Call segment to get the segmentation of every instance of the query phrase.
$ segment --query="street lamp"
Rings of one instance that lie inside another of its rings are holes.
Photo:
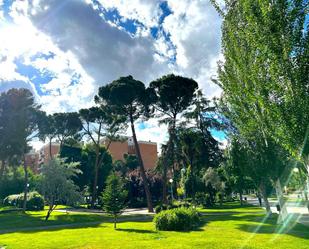
[[[169,179],[169,181],[171,185],[170,184],[171,192],[171,198],[173,204],[173,187],[172,189],[173,184],[171,183],[173,183],[173,179]]]

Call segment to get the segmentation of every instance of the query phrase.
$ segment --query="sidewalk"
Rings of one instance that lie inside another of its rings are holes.
[[[85,213],[98,214],[100,215],[107,214],[101,210],[95,209],[57,209],[54,211],[61,212],[74,212]],[[149,213],[147,208],[132,208],[130,209],[125,209],[122,215],[153,215],[156,213]]]
[[[307,207],[303,206],[301,206],[296,202],[294,203],[287,203],[286,207],[287,209],[288,214],[292,216],[296,221],[304,225],[309,226],[309,213]],[[277,201],[271,200],[269,202],[270,204],[272,213],[280,213],[277,211],[276,204],[277,206]],[[247,197],[247,202],[250,204],[257,206],[259,206],[258,200],[255,198]],[[264,205],[263,208],[265,209]]]

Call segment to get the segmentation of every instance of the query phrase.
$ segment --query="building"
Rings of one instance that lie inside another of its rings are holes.
[[[25,155],[25,165],[33,171],[34,173],[38,173],[39,165],[39,160],[40,156],[39,153],[34,150],[32,150],[26,154]]]
[[[157,166],[156,165],[158,158],[157,143],[149,141],[150,142],[142,141],[138,141],[139,146],[144,165],[145,169],[153,169]],[[127,154],[134,155],[136,154],[134,145],[133,138],[129,137],[127,140],[123,141],[112,141],[109,147],[109,151],[114,161],[120,160],[124,160],[124,155]]]
[[[150,142],[142,141],[138,141],[139,146],[145,169],[154,169],[158,160],[157,143],[149,141]],[[135,155],[135,148],[133,140],[130,136],[127,140],[123,141],[112,141],[109,146],[109,151],[114,161],[120,160],[124,160],[124,155],[126,154]],[[38,165],[42,164],[46,164],[50,159],[50,148],[52,157],[56,156],[60,150],[60,145],[57,143],[51,143],[51,149],[49,144],[44,145],[40,150],[39,153]],[[107,142],[102,141],[102,144],[107,146]]]
[[[58,143],[52,143],[50,148],[50,143],[46,144],[40,149],[39,154],[39,164],[46,164],[50,159],[52,155],[52,157],[56,156],[59,153],[60,149],[60,144]],[[51,155],[50,157],[50,153],[51,151]]]

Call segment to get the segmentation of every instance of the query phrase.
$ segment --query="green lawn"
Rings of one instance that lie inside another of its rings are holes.
[[[44,221],[45,212],[30,212],[23,214],[14,212],[10,213],[0,213],[0,245],[8,249],[12,248],[42,248],[46,249],[51,248],[125,248],[196,248],[219,249],[253,249],[268,248],[275,249],[280,248],[289,249],[293,248],[304,249],[309,249],[309,228],[299,224],[279,232],[280,227],[276,226],[276,216],[266,219],[259,208],[249,207],[242,208],[235,204],[230,204],[220,208],[216,208],[208,210],[202,210],[204,215],[202,218],[203,222],[197,231],[187,232],[156,232],[150,216],[121,217],[122,221],[118,224],[119,230],[114,230],[109,218],[105,216],[80,213],[69,214],[54,212],[49,223]]]

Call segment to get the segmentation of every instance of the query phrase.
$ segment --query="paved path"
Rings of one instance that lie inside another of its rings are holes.
[[[302,224],[309,226],[309,213],[307,207],[303,206],[305,205],[300,205],[300,203],[296,202],[288,202],[286,203],[287,211],[289,214],[294,216],[293,219]],[[278,202],[275,200],[269,200],[269,201],[271,208],[272,213],[279,213],[277,210],[276,206]],[[250,204],[257,206],[259,206],[259,204],[257,198],[247,197],[247,202]],[[263,207],[264,209],[266,208],[264,207]]]
[[[78,209],[73,209],[69,208],[71,209],[57,209],[54,211],[61,212],[71,212],[88,213],[101,215],[105,215],[106,213],[101,210],[95,209],[82,209],[84,208]],[[147,208],[133,208],[131,209],[125,209],[122,215],[130,216],[135,215],[153,215],[156,213],[150,213]]]

